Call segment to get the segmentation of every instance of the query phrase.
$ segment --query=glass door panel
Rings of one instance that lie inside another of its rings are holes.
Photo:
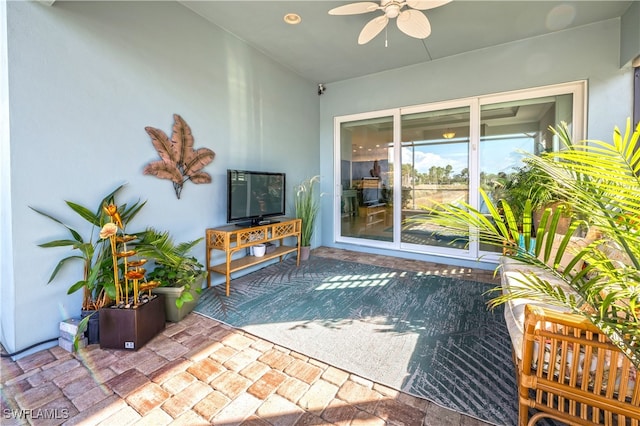
[[[390,242],[393,241],[393,211],[391,194],[393,169],[393,116],[340,123],[340,182],[341,190],[340,213],[340,236]]]
[[[506,191],[523,170],[522,152],[538,154],[547,151],[558,150],[558,142],[549,128],[557,126],[562,121],[572,125],[573,94],[560,95],[483,105],[480,110],[480,135],[479,160],[480,186],[489,196],[493,203],[505,197]],[[480,241],[480,250],[487,252],[501,252],[501,247],[491,246]],[[488,209],[481,199],[480,212],[488,213]]]
[[[465,107],[403,115],[401,119],[402,148],[401,153],[401,215],[402,219],[401,242],[420,245],[464,249],[468,243],[467,239],[433,225],[429,225],[418,219],[440,203],[469,202],[469,169],[470,107]]]

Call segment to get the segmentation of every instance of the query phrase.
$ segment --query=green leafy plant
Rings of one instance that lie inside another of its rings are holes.
[[[162,130],[151,127],[144,127],[151,138],[153,145],[162,160],[150,162],[144,169],[143,174],[156,176],[157,178],[171,180],[177,197],[179,200],[184,183],[189,180],[196,184],[211,183],[211,175],[200,170],[213,161],[215,154],[212,150],[205,148],[194,149],[194,139],[190,128],[180,115],[174,113],[174,120],[173,131],[171,140]]]
[[[66,201],[71,210],[81,218],[88,222],[90,229],[88,236],[84,237],[79,231],[52,215],[34,207],[29,207],[34,211],[54,221],[68,230],[70,238],[53,240],[38,245],[45,248],[68,247],[78,254],[72,254],[61,259],[55,267],[48,281],[50,283],[55,279],[60,270],[68,264],[74,262],[81,262],[83,269],[82,279],[71,285],[68,290],[68,295],[82,289],[83,291],[82,309],[87,311],[99,309],[109,303],[115,295],[115,289],[113,279],[113,264],[110,255],[110,247],[107,241],[100,239],[98,234],[100,230],[110,219],[103,209],[104,205],[113,204],[115,196],[124,186],[120,185],[101,200],[98,207],[93,211],[88,208],[74,202]],[[132,219],[147,202],[138,202],[130,206],[124,205],[120,206],[119,213],[124,223]]]
[[[65,265],[75,262],[81,262],[83,269],[82,279],[69,286],[67,293],[71,294],[83,289],[82,311],[94,311],[83,318],[78,327],[78,331],[73,343],[77,351],[80,336],[86,331],[89,320],[98,310],[110,304],[117,294],[111,244],[109,240],[100,238],[99,231],[112,220],[104,207],[114,204],[116,194],[122,189],[124,185],[120,185],[103,198],[96,209],[92,211],[88,208],[74,202],[66,201],[71,210],[88,223],[91,228],[87,237],[83,237],[81,233],[63,221],[40,209],[29,207],[34,211],[48,218],[67,229],[71,238],[53,240],[38,245],[44,248],[70,247],[72,251],[77,253],[62,258],[55,267],[49,279],[48,284],[52,282]],[[121,222],[126,223],[135,217],[146,203],[138,201],[131,205],[123,204],[116,210]]]
[[[569,296],[544,278],[545,274],[524,274],[523,289],[492,298],[490,306],[494,307],[511,299],[526,298],[567,307],[577,314],[586,317],[618,346],[636,366],[640,366],[640,124],[633,132],[628,119],[625,134],[615,127],[612,142],[593,140],[572,143],[566,123],[553,130],[563,143],[563,149],[538,156],[528,155],[527,162],[532,169],[545,173],[555,181],[554,196],[568,200],[574,215],[565,234],[556,231],[563,209],[546,209],[541,219],[534,240],[530,235],[533,209],[531,200],[526,201],[521,217],[516,216],[508,202],[501,200],[495,205],[483,190],[481,194],[489,209],[489,218],[468,204],[454,205],[441,205],[422,218],[488,244],[504,247],[506,255],[529,265],[534,265],[570,286],[578,296]],[[582,248],[570,248],[570,238],[586,226],[597,229],[599,238]],[[554,257],[552,248],[553,242],[557,237],[561,242]],[[561,260],[566,256],[571,260],[562,268]],[[575,268],[582,260],[585,267]],[[522,236],[524,248],[519,245]]]
[[[320,176],[315,176],[305,180],[298,185],[295,190],[294,203],[296,218],[302,219],[301,240],[301,246],[306,247],[310,246],[316,220],[319,209],[319,201],[316,192],[316,185],[319,185],[320,180]]]
[[[203,238],[175,244],[168,232],[161,232],[153,228],[148,228],[141,239],[135,246],[136,252],[154,261],[156,267],[146,275],[149,280],[159,281],[161,287],[185,287],[176,301],[176,307],[181,308],[185,302],[192,301],[193,297],[191,293],[191,287],[207,273],[204,267],[195,257],[188,254],[194,246],[198,244]],[[195,288],[196,293],[200,293],[201,288]]]
[[[504,183],[504,198],[510,205],[516,217],[522,217],[524,206],[527,201],[531,201],[531,207],[533,211],[545,208],[552,203],[561,201],[558,197],[557,190],[555,190],[556,182],[547,174],[538,169],[527,164],[525,159],[525,166],[516,169]]]

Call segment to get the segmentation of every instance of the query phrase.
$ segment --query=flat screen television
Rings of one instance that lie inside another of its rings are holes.
[[[362,204],[367,205],[380,204],[380,189],[379,191],[380,182],[379,178],[363,178],[361,185]]]
[[[363,204],[366,205],[379,204],[380,198],[379,200],[378,189],[376,188],[363,188],[362,192]]]
[[[285,215],[285,199],[286,177],[285,173],[264,172],[228,169],[227,174],[227,222],[236,224],[240,226],[253,226],[276,222],[271,218]]]

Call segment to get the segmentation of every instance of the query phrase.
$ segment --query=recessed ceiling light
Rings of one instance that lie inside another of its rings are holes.
[[[294,13],[289,13],[284,16],[284,21],[288,24],[295,25],[300,23],[301,22],[301,18],[298,14]]]

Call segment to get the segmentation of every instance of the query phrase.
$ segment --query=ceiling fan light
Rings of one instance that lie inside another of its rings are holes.
[[[385,8],[385,15],[390,19],[396,18],[399,15],[400,11],[400,7],[399,5],[394,3],[386,7]]]

